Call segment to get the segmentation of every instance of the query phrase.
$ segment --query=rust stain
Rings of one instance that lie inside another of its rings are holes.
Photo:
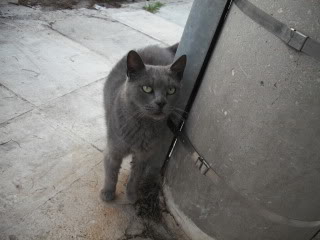
[[[108,207],[98,208],[98,211],[92,216],[92,220],[87,224],[87,227],[84,232],[85,232],[86,239],[95,240],[101,239],[106,240],[114,240],[120,237],[121,233],[122,233],[121,228],[125,227],[126,224],[123,223],[123,213],[121,213],[122,210],[118,208]]]
[[[123,202],[123,199],[125,199],[125,191],[126,183],[128,176],[128,171],[123,171],[125,172],[120,172],[118,185],[117,186],[117,191],[116,198],[115,202],[109,204],[105,203],[100,200],[94,208],[94,212],[91,217],[91,219],[84,230],[85,239],[92,240],[114,240],[118,239],[122,237],[129,222],[128,212],[126,212],[126,207],[118,202]],[[89,183],[93,194],[98,195],[98,193],[103,186],[93,181]],[[101,178],[100,174],[97,174],[96,177]],[[98,179],[101,181],[103,179]]]

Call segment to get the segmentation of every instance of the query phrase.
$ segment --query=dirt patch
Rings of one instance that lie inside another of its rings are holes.
[[[128,230],[121,240],[137,239],[160,240],[177,240],[176,234],[172,232],[166,225],[165,219],[163,219],[163,213],[167,212],[163,196],[160,179],[155,179],[152,177],[146,177],[141,183],[139,191],[139,195],[142,196],[135,205],[137,215],[141,220],[143,228],[140,232],[136,234],[131,234]]]
[[[70,9],[87,8],[91,8],[96,4],[97,4],[104,7],[111,8],[119,8],[123,5],[121,4],[126,4],[134,2],[140,2],[143,0],[18,0],[18,4],[30,7],[39,6],[45,9],[53,10],[62,9]]]
[[[142,182],[139,191],[139,195],[143,197],[136,202],[135,206],[137,211],[138,216],[145,218],[151,219],[152,220],[158,222],[161,220],[161,213],[162,207],[160,203],[161,186],[159,181],[157,181],[154,179],[149,177]]]

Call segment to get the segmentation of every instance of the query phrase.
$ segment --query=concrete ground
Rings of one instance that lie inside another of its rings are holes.
[[[179,41],[193,0],[166,1],[166,5],[155,15],[141,9],[142,2],[118,9],[90,9],[43,11],[38,8],[29,8],[3,2],[0,6],[0,239],[20,240],[25,239],[102,239],[107,240],[130,239],[151,239],[143,219],[137,217],[133,206],[126,203],[124,188],[130,166],[127,159],[122,168],[117,193],[117,200],[112,204],[103,203],[99,198],[99,191],[102,187],[103,177],[103,166],[102,161],[105,144],[105,134],[104,113],[102,103],[102,88],[109,71],[119,58],[131,49],[139,48],[152,44],[170,45]],[[163,226],[159,226],[159,231],[164,231]]]

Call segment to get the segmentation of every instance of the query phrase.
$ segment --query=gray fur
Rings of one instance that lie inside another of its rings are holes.
[[[165,151],[163,148],[163,141],[168,132],[166,121],[169,115],[176,111],[174,106],[179,97],[180,87],[180,82],[186,62],[185,54],[172,64],[177,46],[177,44],[167,48],[161,48],[157,46],[152,46],[135,51],[131,51],[117,63],[108,76],[104,89],[104,101],[106,114],[107,130],[107,150],[104,161],[105,167],[105,183],[104,187],[101,191],[101,198],[105,201],[110,201],[114,199],[119,170],[124,157],[130,154],[133,156],[132,169],[127,186],[127,197],[131,202],[135,202],[138,197],[137,193],[139,182],[146,169],[146,166],[152,162],[157,161],[157,157],[161,151]],[[154,91],[151,93],[145,93],[141,87],[145,85],[152,87]],[[169,87],[176,87],[176,92],[169,96],[167,92]],[[155,170],[153,174],[158,174],[159,166]]]

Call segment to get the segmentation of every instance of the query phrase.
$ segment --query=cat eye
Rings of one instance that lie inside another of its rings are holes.
[[[153,91],[153,89],[151,87],[147,86],[143,85],[145,86],[142,86],[142,90],[146,93],[152,93]]]
[[[176,92],[176,88],[175,87],[171,87],[167,89],[167,93],[170,95],[174,94]]]

